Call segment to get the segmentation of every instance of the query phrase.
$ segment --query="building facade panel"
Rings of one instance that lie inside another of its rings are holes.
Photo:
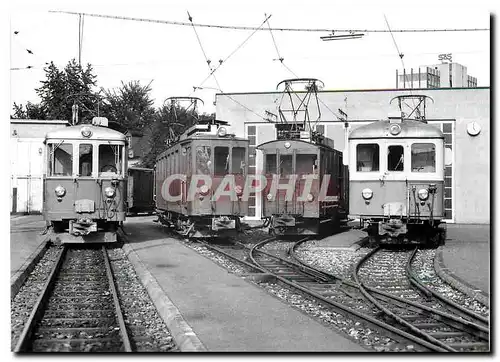
[[[450,220],[457,223],[490,223],[490,88],[478,88],[370,90],[356,91],[325,91],[318,93],[321,110],[321,125],[325,126],[325,135],[334,140],[334,148],[344,151],[345,137],[344,124],[335,117],[339,108],[348,114],[349,131],[363,124],[385,118],[398,109],[396,103],[390,104],[391,98],[403,94],[422,94],[432,97],[435,102],[427,104],[427,119],[443,130],[446,138],[446,143],[451,149],[453,164],[444,170],[448,178],[445,190],[448,208],[447,213]],[[247,125],[256,126],[255,130],[256,134],[270,134],[268,128],[272,127],[266,114],[270,113],[277,114],[277,105],[282,93],[248,93],[244,94],[218,94],[216,104],[216,117],[231,122],[232,130],[237,136],[247,136]],[[472,136],[467,133],[467,125],[474,121],[481,127],[481,132],[476,136]],[[256,171],[262,164],[262,160],[256,152]],[[267,127],[265,132],[258,130],[264,123]],[[257,202],[255,213],[258,218],[259,210]],[[262,143],[257,135],[255,144]]]

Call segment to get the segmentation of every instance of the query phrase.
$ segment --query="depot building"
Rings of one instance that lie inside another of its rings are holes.
[[[445,210],[447,223],[490,224],[490,141],[491,137],[490,116],[490,87],[471,88],[401,89],[317,91],[318,101],[311,99],[308,109],[310,119],[314,121],[319,120],[315,125],[316,131],[333,140],[335,149],[343,151],[345,144],[345,123],[338,117],[340,112],[347,114],[348,133],[357,127],[385,118],[399,111],[397,102],[390,102],[394,97],[407,94],[414,95],[421,94],[431,97],[434,102],[427,102],[425,112],[428,123],[436,126],[443,132],[445,139],[445,147],[450,148],[452,163],[445,168]],[[216,95],[216,118],[230,122],[232,133],[239,137],[244,137],[250,139],[249,173],[262,173],[263,158],[261,152],[255,149],[259,144],[276,139],[276,130],[274,122],[279,121],[278,105],[282,105],[283,92],[264,92],[260,93],[221,93]],[[261,199],[253,197],[249,201],[249,214],[251,219],[259,219],[262,211]],[[285,107],[293,106],[290,102]],[[301,94],[297,92],[299,100]]]

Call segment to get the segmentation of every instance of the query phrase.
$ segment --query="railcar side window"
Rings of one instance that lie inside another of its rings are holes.
[[[99,172],[99,176],[108,176],[121,175],[123,167],[122,168],[122,163],[123,145],[100,144],[98,149],[99,153],[99,161],[98,166]]]
[[[245,148],[243,147],[233,147],[232,150],[232,168],[231,170],[233,174],[243,174],[245,169]]]
[[[222,176],[227,174],[228,172],[229,174],[229,148],[227,147],[215,147],[214,150],[214,175]]]
[[[91,144],[80,144],[79,147],[79,175],[82,176],[92,176],[93,154],[93,145]]]
[[[280,157],[279,172],[281,176],[292,175],[293,173],[292,155],[280,155]]]
[[[366,172],[379,171],[379,144],[357,144],[357,171]]]
[[[316,170],[316,162],[317,156],[312,154],[297,154],[296,157],[296,172],[298,175],[305,174],[314,174]]]
[[[266,168],[265,173],[268,174],[276,174],[277,172],[277,165],[276,161],[277,159],[277,155],[275,154],[266,154]]]
[[[73,158],[73,146],[71,143],[61,142],[57,144],[49,144],[49,165],[48,172],[49,176],[72,176]]]
[[[388,149],[388,159],[387,163],[388,167],[388,171],[403,171],[404,169],[404,150],[403,146],[389,146]]]
[[[196,151],[196,166],[197,174],[203,174],[208,175],[210,174],[211,156],[211,147],[209,146],[197,146]]]
[[[411,145],[411,166],[412,172],[436,172],[436,164],[435,145],[430,143],[416,143]]]

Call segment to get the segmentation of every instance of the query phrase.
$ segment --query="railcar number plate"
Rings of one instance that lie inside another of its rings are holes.
[[[76,200],[75,205],[75,212],[82,213],[84,212],[89,213],[93,213],[95,210],[95,205],[93,200],[87,199],[79,199],[81,200]]]
[[[390,202],[392,203],[388,203],[384,204],[384,216],[405,216],[407,215],[406,210],[406,206],[404,203],[398,202]]]

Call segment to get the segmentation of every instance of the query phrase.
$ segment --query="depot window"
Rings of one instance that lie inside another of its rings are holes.
[[[436,156],[435,145],[430,143],[416,143],[411,145],[411,166],[412,172],[436,172]]]
[[[215,147],[214,150],[214,175],[221,176],[223,176],[229,173],[229,148],[227,147]]]
[[[72,176],[73,158],[73,144],[62,141],[62,142],[55,144],[49,144],[49,150],[48,155],[49,159],[48,176]]]
[[[93,162],[93,144],[79,144],[79,176],[88,177],[92,176]]]
[[[356,149],[357,163],[357,171],[366,172],[379,171],[379,144],[358,144]]]
[[[232,150],[232,166],[231,170],[233,174],[243,174],[245,169],[245,158],[246,152],[244,147],[233,147]]]
[[[197,174],[201,174],[208,175],[210,174],[211,158],[211,147],[209,146],[197,146],[196,149],[196,168]]]
[[[99,176],[112,176],[121,175],[123,171],[122,159],[123,155],[123,145],[101,144],[103,145],[99,145]]]
[[[387,167],[388,171],[403,171],[404,169],[404,150],[403,146],[397,145],[398,146],[394,145],[395,146],[389,146],[388,149]]]

